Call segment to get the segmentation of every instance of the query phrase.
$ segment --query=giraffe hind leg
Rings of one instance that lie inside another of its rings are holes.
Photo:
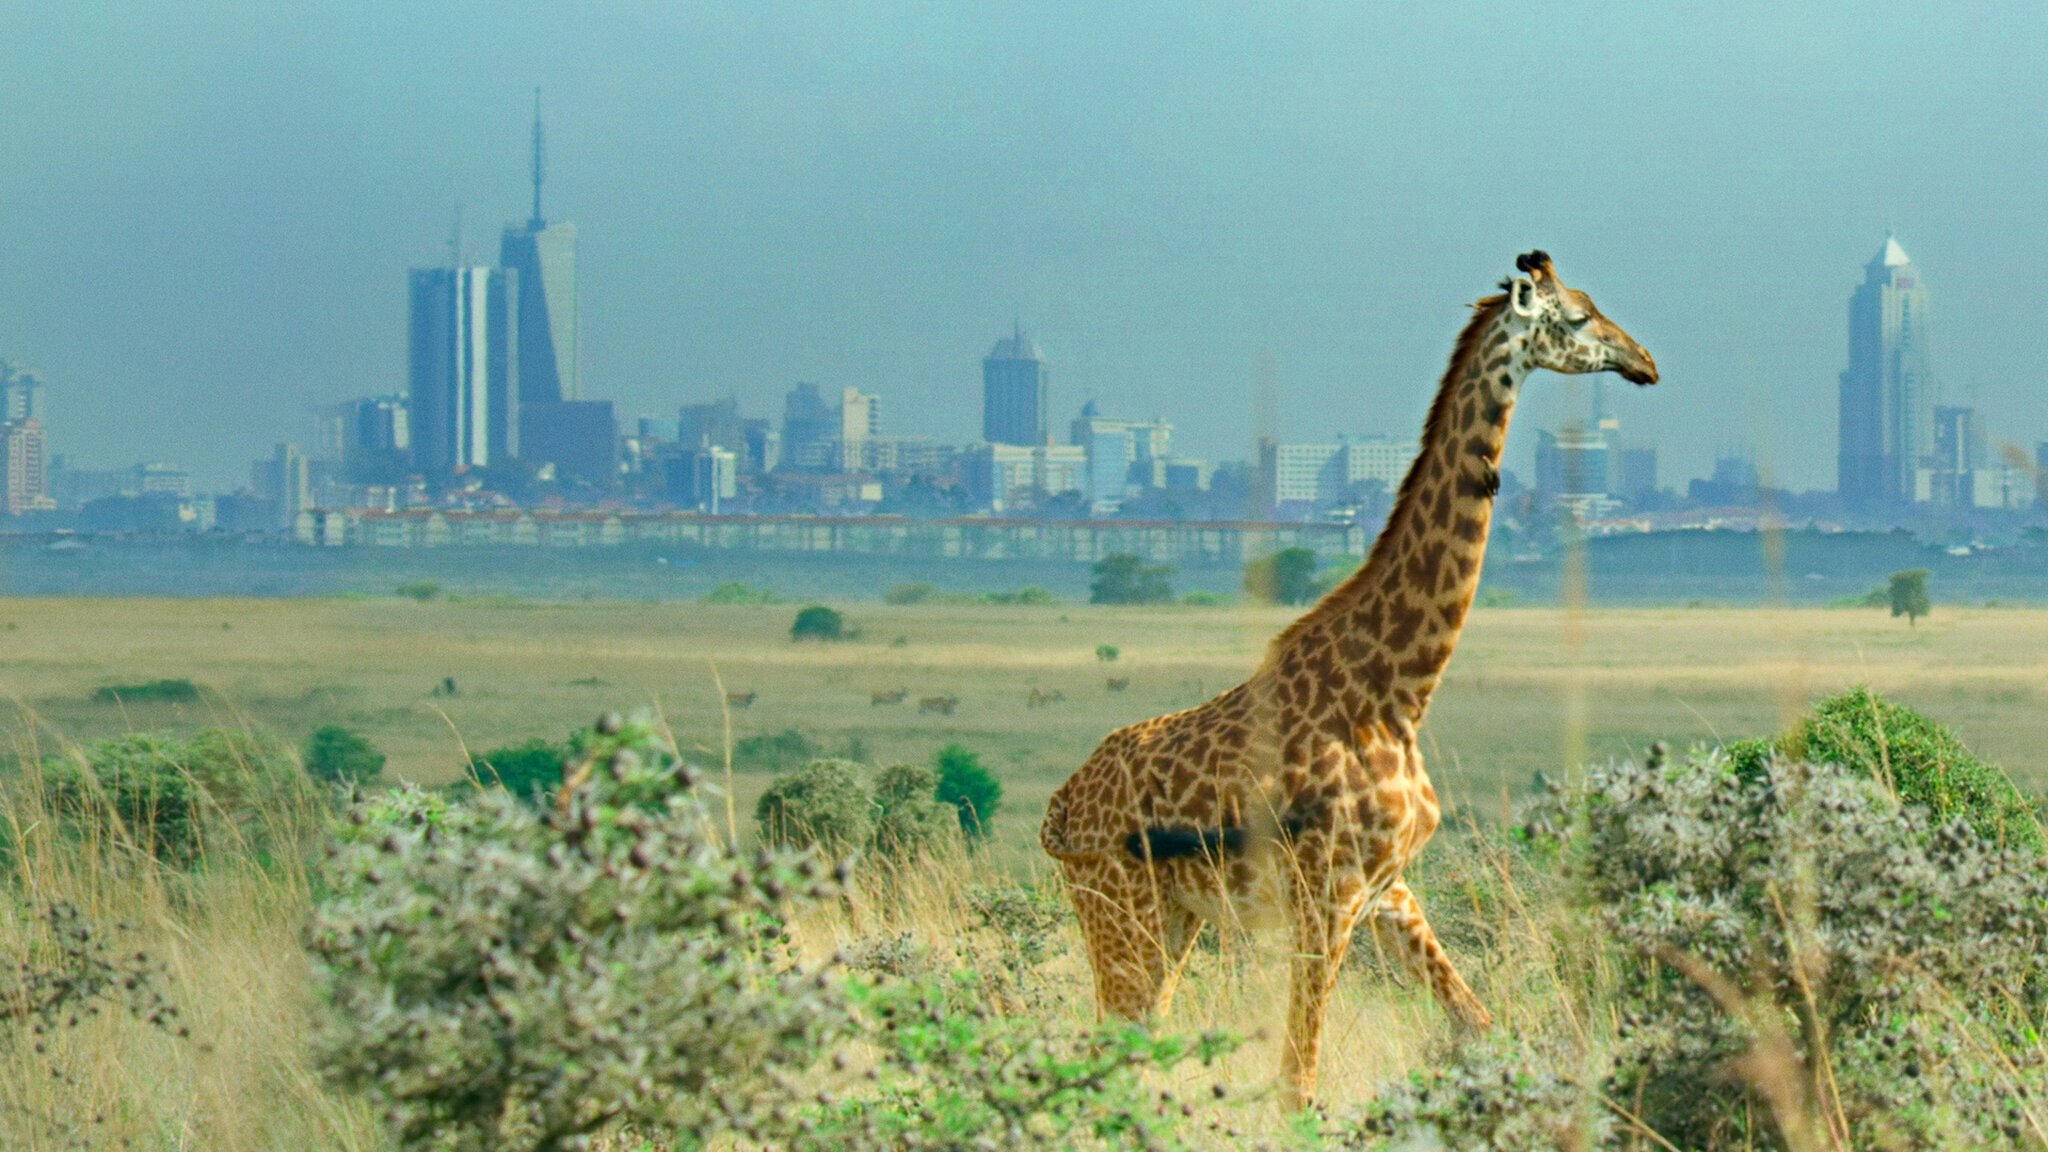
[[[1163,1011],[1193,940],[1193,931],[1185,931],[1185,943],[1176,945],[1175,935],[1185,926],[1168,924],[1167,903],[1154,877],[1140,866],[1108,857],[1064,863],[1069,892],[1083,935],[1095,983],[1099,1015],[1142,1020]]]
[[[1462,1028],[1482,1032],[1492,1026],[1491,1015],[1459,974],[1423,913],[1420,902],[1404,881],[1396,879],[1374,905],[1371,921],[1374,934],[1380,945],[1407,973],[1425,982],[1440,1005]]]

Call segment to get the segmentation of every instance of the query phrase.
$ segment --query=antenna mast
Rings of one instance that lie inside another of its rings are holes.
[[[532,139],[532,161],[531,172],[533,188],[533,201],[530,227],[536,231],[546,226],[542,213],[543,149],[543,132],[541,118],[540,87],[536,86],[534,93],[534,119]]]

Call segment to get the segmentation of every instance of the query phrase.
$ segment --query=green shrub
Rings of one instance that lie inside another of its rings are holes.
[[[1117,646],[1107,643],[1096,646],[1094,653],[1099,662],[1108,663],[1115,663],[1120,657],[1120,650]]]
[[[1917,619],[1931,611],[1927,582],[1930,573],[1924,569],[1913,569],[1895,573],[1888,579],[1887,598],[1892,618],[1907,616],[1910,626],[1917,626]]]
[[[778,603],[778,599],[772,591],[736,581],[728,581],[718,585],[701,597],[701,603],[713,605],[762,605]]]
[[[532,801],[558,787],[563,781],[565,768],[572,756],[572,748],[535,737],[521,744],[499,748],[478,757],[474,770],[478,778],[487,785],[499,785],[518,799]]]
[[[1317,555],[1313,549],[1302,547],[1290,547],[1268,556],[1255,559],[1247,563],[1244,570],[1243,581],[1246,592],[1255,599],[1268,603],[1287,605],[1305,604],[1317,598],[1321,591],[1317,576]]]
[[[762,841],[779,847],[801,849],[816,846],[827,858],[841,858],[868,845],[875,827],[876,805],[855,763],[842,760],[824,759],[813,761],[777,779],[761,796],[754,812]]]
[[[1112,553],[1093,564],[1090,588],[1090,602],[1096,604],[1137,604],[1170,603],[1173,598],[1171,583],[1172,567],[1165,565],[1146,565],[1138,555],[1126,553]]]
[[[194,863],[211,837],[230,836],[260,850],[268,846],[269,822],[290,801],[299,773],[288,750],[265,737],[243,732],[207,728],[188,738],[144,733],[94,743],[71,755],[51,758],[42,765],[42,780],[55,813],[78,831],[117,836],[168,863]]]
[[[960,826],[971,844],[983,840],[993,830],[993,820],[1001,804],[1003,790],[999,779],[981,765],[977,755],[960,744],[948,744],[936,753],[934,762],[937,770],[937,799],[955,808]]]
[[[412,599],[422,603],[431,601],[439,597],[443,591],[441,585],[436,582],[428,580],[419,580],[401,584],[395,590],[396,596]]]
[[[1754,776],[1773,753],[1794,759],[1841,764],[1857,774],[1885,785],[1904,803],[1929,808],[1938,822],[1960,818],[1985,837],[2048,852],[2048,839],[2029,800],[2003,771],[1973,755],[1951,730],[1906,707],[1888,701],[1861,686],[1819,702],[1790,734],[1772,741],[1742,741],[1728,747],[1728,759],[1740,771]]]
[[[1228,602],[1226,598],[1220,594],[1204,590],[1197,590],[1186,593],[1181,600],[1184,605],[1192,607],[1212,607],[1224,605]]]
[[[1033,585],[1015,591],[985,593],[983,598],[986,603],[997,605],[1028,605],[1037,606],[1054,605],[1059,603],[1058,597],[1045,588]]]
[[[366,738],[343,727],[328,725],[315,730],[308,738],[302,757],[302,762],[306,772],[316,780],[328,782],[367,782],[380,776],[387,758]]]
[[[1935,818],[1923,807],[1899,808],[1881,788],[1852,768],[1769,757],[1745,769],[1713,755],[1673,766],[1624,764],[1593,768],[1581,784],[1556,796],[1532,828],[1565,829],[1565,863],[1591,920],[1618,951],[1615,979],[1605,995],[1620,1026],[1604,1091],[1677,1147],[1796,1147],[1776,1126],[1764,1092],[1779,1089],[1808,1102],[1814,1116],[1791,1116],[1793,1126],[1827,1115],[1846,1125],[1839,1147],[2008,1147],[2017,1108],[2048,1104],[2038,1086],[2048,1083],[2048,1053],[2035,1038],[2048,1010],[2048,873],[2035,853],[1983,839],[1960,819]]]
[[[1567,1071],[1575,1062],[1559,1054],[1535,1051],[1521,1037],[1503,1038],[1497,1034],[1460,1046],[1449,1062],[1417,1071],[1407,1081],[1383,1087],[1361,1113],[1331,1132],[1325,1146],[1332,1149],[1442,1149],[1448,1152],[1555,1152],[1560,1149],[1608,1148],[1615,1129],[1593,1086]]]
[[[925,582],[895,584],[883,592],[883,599],[886,604],[902,606],[922,603],[932,599],[940,593],[936,585]]]
[[[104,685],[95,690],[91,699],[99,703],[133,704],[150,702],[171,703],[183,703],[197,701],[200,697],[200,690],[191,680],[180,678],[167,678],[130,684]]]
[[[747,770],[780,771],[820,757],[824,751],[817,742],[797,729],[791,728],[776,733],[756,735],[742,738],[733,743],[733,759],[735,767]]]
[[[811,605],[800,610],[793,622],[790,633],[793,640],[816,640],[835,641],[846,638],[846,628],[843,616],[835,610],[821,605]]]
[[[960,830],[955,809],[937,798],[937,776],[931,768],[916,764],[899,764],[880,769],[873,777],[873,795],[876,813],[870,841],[873,852],[885,858],[907,860],[934,852],[958,841]]]
[[[1235,1039],[1214,1032],[1190,1038],[1156,1035],[1143,1025],[1123,1022],[1074,1033],[1035,1015],[1004,1016],[991,1006],[985,989],[970,977],[957,975],[950,979],[853,985],[848,992],[860,1032],[877,1048],[872,1091],[820,1104],[790,1148],[803,1152],[840,1152],[847,1149],[892,1149],[910,1152],[970,1149],[1024,1152],[1053,1148],[1090,1152],[1100,1149],[1180,1150],[1199,1146],[1189,1138],[1194,1108],[1154,1082],[1190,1062],[1208,1067],[1237,1046]]]
[[[557,806],[537,810],[492,790],[458,801],[408,788],[367,798],[352,809],[315,889],[323,892],[306,935],[320,990],[319,1063],[336,1087],[367,1099],[406,1152],[551,1152],[586,1147],[592,1135],[623,1125],[660,1136],[662,1147],[724,1147],[727,1133],[749,1147],[781,1134],[809,1068],[846,1017],[833,986],[792,960],[781,918],[834,893],[813,863],[786,852],[737,853],[711,838],[714,825],[693,790],[694,775],[662,741],[651,721],[606,719],[579,742],[594,764]]]

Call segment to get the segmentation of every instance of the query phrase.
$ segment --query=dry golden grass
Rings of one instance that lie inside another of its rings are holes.
[[[467,750],[565,734],[607,707],[657,704],[682,742],[715,761],[724,723],[712,668],[728,689],[758,692],[758,704],[731,715],[737,736],[797,727],[829,743],[857,735],[879,759],[923,757],[953,739],[981,751],[1009,789],[999,851],[902,877],[891,900],[871,900],[857,920],[829,916],[807,925],[806,946],[826,950],[873,936],[909,932],[952,964],[999,966],[1002,952],[963,901],[972,885],[1048,870],[1029,845],[1045,796],[1109,728],[1214,694],[1243,674],[1289,614],[1276,610],[849,606],[863,638],[839,645],[793,645],[786,633],[794,608],[347,601],[0,601],[0,688],[20,705],[9,725],[19,757],[119,732],[214,723],[261,726],[295,740],[321,722],[360,729],[391,754],[394,774],[437,783],[456,777]],[[1971,744],[2037,791],[2048,779],[2033,754],[2048,737],[2047,611],[1943,610],[1914,630],[1872,611],[1631,609],[1584,617],[1577,644],[1565,644],[1567,617],[1547,609],[1490,609],[1476,615],[1428,727],[1436,777],[1451,798],[1490,813],[1535,770],[1557,770],[1569,741],[1564,700],[1581,692],[1589,755],[1621,756],[1657,738],[1681,742],[1765,733],[1810,696],[1865,681],[1956,726]],[[0,1146],[63,1147],[62,1130],[76,1126],[90,1145],[220,1149],[381,1147],[372,1116],[322,1086],[306,1054],[311,979],[297,940],[311,898],[307,870],[293,859],[257,862],[237,844],[211,845],[203,868],[174,876],[116,843],[80,846],[53,835],[32,788],[0,810],[25,845],[12,875],[19,899],[0,923],[0,958],[22,955],[39,931],[26,909],[67,900],[159,960],[194,1036],[182,1041],[117,1014],[91,1019],[45,1054],[17,1035],[0,1052]],[[1485,839],[1447,835],[1427,853],[1419,884],[1440,922],[1489,918],[1490,932],[1448,932],[1461,965],[1506,1029],[1597,1042],[1607,1023],[1588,1019],[1564,989],[1584,985],[1584,955],[1558,955],[1562,911],[1538,897],[1521,902],[1490,864]],[[1354,954],[1330,1017],[1323,1095],[1341,1107],[1446,1050],[1451,1029],[1422,990],[1396,986],[1367,949]],[[1192,1074],[1253,1088],[1271,1083],[1284,995],[1283,955],[1269,940],[1227,940],[1198,955],[1177,999],[1172,1026],[1258,1036],[1216,1073]],[[1038,977],[1054,994],[1040,1008],[1080,1024],[1092,1019],[1092,988],[1071,922]],[[122,707],[90,702],[100,684],[183,676],[209,688],[201,705]],[[919,716],[916,698],[949,691],[963,700],[955,716]],[[1068,703],[1043,710],[1024,707],[1029,688],[1061,688]],[[319,814],[313,798],[279,818],[303,833]],[[908,687],[906,705],[873,707],[871,691]],[[740,822],[747,825],[759,780],[740,780]],[[428,694],[451,674],[462,690],[452,699]],[[1102,642],[1123,650],[1114,666],[1093,657]],[[1128,692],[1106,692],[1107,676],[1131,677]],[[73,1085],[50,1078],[53,1063],[78,1077]],[[1471,900],[1468,884],[1485,882],[1493,897]]]

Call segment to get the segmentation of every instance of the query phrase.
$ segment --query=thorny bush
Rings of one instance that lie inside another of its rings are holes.
[[[1902,807],[1874,782],[1838,765],[1767,759],[1748,772],[1716,752],[1673,765],[1624,763],[1596,769],[1537,808],[1530,830],[1562,841],[1582,898],[1624,956],[1615,1006],[1621,1025],[1609,1093],[1666,1138],[1682,1147],[1799,1146],[1802,1128],[1854,1147],[2036,1146],[2048,1143],[2048,1055],[2039,1038],[2048,1014],[2048,875],[2033,850],[1987,840],[1958,817],[1936,822],[1922,807]]]
[[[586,1146],[594,1133],[622,1123],[694,1146],[719,1132],[762,1133],[793,1096],[792,1079],[845,1019],[833,984],[789,960],[782,918],[794,907],[833,896],[838,886],[809,855],[775,849],[744,856],[718,837],[698,799],[694,775],[646,720],[607,716],[586,739],[555,803],[539,810],[493,788],[457,803],[410,788],[355,802],[321,874],[329,894],[317,907],[307,935],[326,993],[320,1057],[332,1080],[373,1100],[404,1149],[564,1149]]]

